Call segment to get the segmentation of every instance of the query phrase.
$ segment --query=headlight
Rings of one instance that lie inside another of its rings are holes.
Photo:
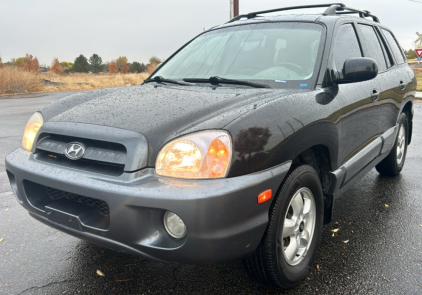
[[[42,127],[43,123],[43,119],[42,115],[38,112],[35,112],[28,121],[26,125],[23,137],[22,144],[23,148],[24,148],[29,151],[31,151],[34,141],[37,135],[40,128]]]
[[[230,135],[224,131],[204,131],[184,136],[170,142],[163,147],[157,156],[156,165],[156,173],[159,175],[178,178],[194,179],[209,178],[219,178],[227,176],[232,155],[232,147]]]

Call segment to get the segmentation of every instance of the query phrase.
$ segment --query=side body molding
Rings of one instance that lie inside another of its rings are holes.
[[[374,140],[363,149],[345,163],[338,169],[332,172],[331,171],[332,185],[329,192],[336,198],[340,196],[349,188],[386,157],[394,146],[398,126],[394,126],[388,130],[379,137]]]

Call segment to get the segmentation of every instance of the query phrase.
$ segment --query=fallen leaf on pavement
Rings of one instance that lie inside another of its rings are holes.
[[[130,279],[116,280],[114,281],[119,282],[124,282],[133,280],[135,278],[132,278]]]
[[[347,243],[350,242],[348,241],[350,240],[346,240],[342,242]]]
[[[390,206],[388,204],[384,204],[386,205],[384,206],[388,208]]]
[[[9,209],[10,208],[6,208],[5,211],[8,211]]]
[[[317,265],[317,270],[320,271],[320,267],[321,266]]]
[[[3,238],[0,238],[0,242],[4,241],[3,240]]]
[[[96,273],[100,276],[105,276],[104,273],[99,270],[98,269]]]
[[[339,224],[336,220],[336,222],[333,223],[337,225]]]
[[[338,227],[337,229],[333,229],[332,231],[333,233],[337,233],[339,231]]]

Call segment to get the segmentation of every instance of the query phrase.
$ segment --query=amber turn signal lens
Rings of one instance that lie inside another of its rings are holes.
[[[23,148],[24,148],[29,151],[31,150],[35,139],[37,135],[39,130],[42,127],[43,123],[43,118],[41,114],[37,112],[28,120],[28,121],[26,125],[23,137],[22,144]]]
[[[218,138],[217,138],[212,141],[209,147],[207,153],[207,163],[210,173],[209,177],[222,177],[225,175],[227,166],[228,166],[230,154],[226,145]]]
[[[262,203],[269,200],[270,198],[271,200],[272,194],[272,190],[270,189],[268,190],[267,190],[262,193],[258,196],[258,203]]]

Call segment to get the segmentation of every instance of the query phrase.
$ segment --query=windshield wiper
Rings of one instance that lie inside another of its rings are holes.
[[[270,88],[270,86],[269,85],[251,82],[240,80],[222,78],[217,76],[213,76],[207,79],[201,78],[184,78],[183,81],[187,82],[191,82],[196,83],[194,82],[205,83],[207,82],[216,85],[220,83],[222,83],[240,85],[250,86],[256,88]]]
[[[168,79],[164,78],[161,76],[155,76],[154,78],[150,79],[148,79],[144,80],[144,83],[154,82],[163,83],[161,82],[169,83],[186,86],[193,86],[193,84],[186,83],[180,82],[176,80]]]

